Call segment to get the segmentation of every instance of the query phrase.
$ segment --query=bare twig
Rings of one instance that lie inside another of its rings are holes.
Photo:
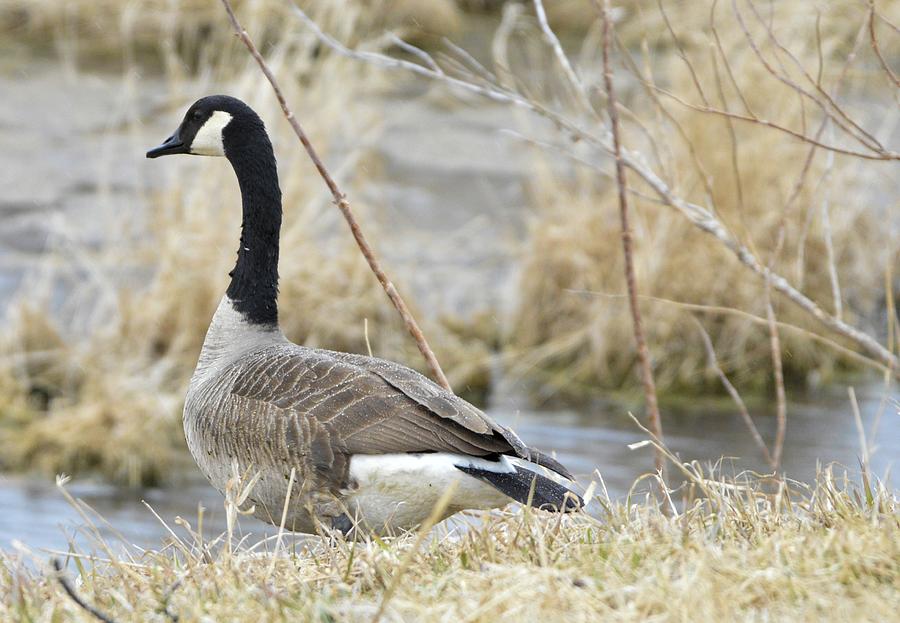
[[[707,332],[698,319],[693,317],[699,331],[708,357],[709,367],[713,369],[723,386],[736,404],[740,415],[754,441],[758,447],[766,463],[775,469],[776,465],[762,437],[754,423],[744,402],[737,390],[727,377],[718,362],[712,342]]]
[[[707,197],[711,197],[713,193],[711,183],[711,177],[707,172],[694,144],[680,120],[665,107],[655,90],[652,72],[648,66],[643,73],[638,68],[631,56],[626,46],[619,44],[619,49],[622,54],[623,60],[634,75],[638,77],[648,96],[652,101],[658,114],[662,115],[678,134],[691,157],[691,161],[697,171],[698,177],[703,184]],[[606,145],[602,145],[603,149],[610,151],[609,140]]]
[[[797,58],[781,41],[775,34],[771,24],[762,18],[754,2],[750,1],[748,5],[759,23],[765,28],[769,41],[789,59],[799,72],[823,99],[821,100],[813,94],[808,94],[822,109],[824,113],[858,141],[874,150],[884,149],[877,138],[850,117],[842,107],[837,104],[836,99],[823,88],[820,74],[815,80],[807,71],[803,64]],[[859,27],[858,43],[862,40],[862,36],[866,29],[866,20]],[[858,47],[855,43],[848,58],[848,64],[855,58],[855,52]],[[795,89],[801,97],[807,95],[803,90]],[[787,70],[782,66],[782,73],[786,78]],[[841,118],[845,121],[847,126],[842,125]],[[740,15],[736,15],[741,22]],[[845,64],[844,74],[847,68]]]
[[[512,104],[525,108],[531,108],[530,104],[527,99],[512,91],[495,85],[480,85],[448,75],[441,68],[434,69],[431,62],[425,66],[406,60],[394,58],[384,54],[350,49],[337,40],[326,33],[299,7],[293,5],[291,9],[303,23],[307,25],[320,40],[329,47],[344,56],[366,62],[375,63],[384,67],[395,69],[402,69],[432,79],[438,79],[452,86],[475,93],[494,101],[502,103]]]
[[[331,192],[334,201],[344,217],[359,248],[382,287],[401,317],[409,333],[411,334],[437,382],[447,390],[452,391],[449,383],[425,337],[405,302],[385,273],[359,226],[344,193],[340,190],[321,160],[290,108],[273,74],[247,32],[238,21],[228,0],[222,0],[236,34],[248,49],[272,87],[287,120],[306,150],[310,158]]]
[[[439,66],[429,54],[420,48],[409,43],[392,33],[390,33],[388,37],[392,44],[423,61],[427,66],[433,70],[440,71]]]
[[[900,88],[900,78],[893,71],[883,56],[877,39],[875,23],[876,12],[873,0],[870,0],[870,5],[868,19],[868,26],[871,46],[877,57],[881,66],[888,77],[894,85]]]
[[[899,26],[888,19],[886,16],[876,10],[876,16],[887,26],[892,30],[893,30],[895,34],[900,35],[900,26]]]
[[[823,237],[825,245],[828,271],[832,292],[834,311],[834,316],[840,320],[843,315],[843,311],[841,289],[836,264],[836,257],[833,243],[832,232],[830,217],[830,207],[828,197],[824,196],[821,202]],[[830,158],[825,171],[829,170],[834,158]]]
[[[545,39],[550,46],[569,83],[574,91],[581,107],[587,111],[592,111],[593,109],[587,96],[586,90],[582,82],[579,78],[567,56],[558,38],[548,23],[542,0],[533,0],[534,7],[538,22]]]
[[[773,373],[776,395],[776,435],[773,445],[772,457],[773,467],[777,470],[781,463],[786,429],[786,399],[783,374],[783,367],[779,334],[775,315],[771,299],[771,290],[768,283],[765,289],[766,314],[769,330],[771,354],[773,365]]]
[[[723,60],[723,65],[731,85],[741,102],[745,111],[748,116],[755,116],[734,74],[723,45],[716,26],[715,17],[715,12],[718,5],[718,0],[713,0],[710,11],[710,27],[717,51]]]
[[[779,292],[830,330],[851,340],[867,352],[893,370],[896,375],[900,367],[900,361],[897,356],[871,336],[826,312],[815,302],[798,290],[783,277],[761,263],[758,259],[747,247],[740,243],[710,211],[703,207],[685,200],[675,194],[668,185],[651,170],[643,164],[638,154],[631,154],[626,150],[623,154],[623,159],[626,165],[637,173],[660,197],[666,204],[680,212],[698,228],[714,237],[735,255],[742,264],[765,280],[768,279],[771,287]]]
[[[629,224],[627,182],[622,152],[618,113],[610,60],[611,19],[609,13],[609,0],[605,0],[602,7],[603,25],[603,45],[602,50],[604,77],[613,143],[613,151],[615,159],[622,241],[625,263],[625,276],[636,344],[639,359],[648,420],[655,437],[661,442],[663,438],[662,424],[658,407],[655,386],[649,352],[645,340],[638,301],[636,279],[632,254],[632,237]],[[665,466],[662,452],[657,448],[655,455],[656,472],[662,473]]]
[[[890,380],[892,374],[892,370],[876,360],[861,354],[838,343],[833,340],[804,328],[776,319],[776,323],[779,328],[798,334],[835,351],[859,364],[869,367],[882,373]],[[692,303],[664,298],[644,295],[639,295],[639,298],[677,307],[685,310],[711,314],[732,315],[762,326],[768,326],[767,319],[739,309],[730,307]],[[569,292],[615,299],[627,296],[617,293],[605,293],[586,290],[571,289]]]
[[[496,76],[485,67],[478,61],[467,51],[457,45],[446,37],[441,40],[447,48],[453,53],[457,55],[465,65],[467,65],[485,80],[492,81],[496,81]]]
[[[662,0],[657,0],[657,6],[672,40],[676,47],[677,53],[688,69],[692,82],[704,104],[709,105],[708,100],[703,89],[694,67],[688,58],[686,52],[671,23],[663,5]]]
[[[99,620],[105,623],[115,623],[115,619],[106,614],[82,599],[78,594],[67,578],[63,574],[63,568],[59,558],[52,558],[51,563],[56,572],[56,579],[71,599],[81,608]]]
[[[658,196],[663,203],[681,214],[700,230],[712,236],[733,254],[740,263],[763,279],[769,279],[772,287],[830,331],[840,335],[853,342],[862,350],[891,370],[893,375],[900,375],[900,358],[871,336],[846,322],[827,313],[815,302],[795,287],[784,277],[768,269],[747,246],[741,243],[709,209],[680,197],[662,177],[647,164],[641,154],[623,148],[621,155],[623,163],[640,177]],[[573,138],[598,147],[608,153],[612,152],[611,140],[607,133],[599,136],[565,117],[503,86],[475,84],[430,69],[421,65],[382,54],[352,50],[326,34],[301,10],[294,5],[293,11],[319,38],[323,43],[342,55],[390,68],[401,69],[483,96],[493,101],[511,104],[548,119],[564,132]]]
[[[802,142],[840,154],[868,160],[885,161],[893,161],[900,160],[900,153],[882,148],[876,149],[867,145],[871,152],[863,152],[823,143],[812,136],[768,120],[716,108],[706,105],[698,105],[684,99],[670,91],[653,84],[647,86],[689,109],[703,113],[717,115],[735,120],[758,125],[784,133]],[[835,121],[835,117],[826,112],[826,117]]]
[[[725,120],[729,135],[731,163],[737,200],[739,219],[746,238],[752,240],[746,220],[746,206],[744,196],[739,153],[739,143],[735,129],[735,125],[732,119],[726,118]],[[730,77],[731,73],[729,64],[722,50],[715,22],[715,10],[718,3],[714,0],[710,10],[709,22],[710,30],[716,42],[716,47],[710,47],[710,53],[718,96],[722,109],[728,106],[723,82],[719,70],[719,63],[716,50],[722,53],[724,66]],[[737,88],[738,95],[743,100],[743,93]]]
[[[733,12],[742,31],[755,56],[770,75],[800,95],[807,98],[818,106],[824,114],[832,119],[837,127],[865,147],[879,154],[886,154],[885,150],[876,139],[847,116],[828,94],[821,91],[816,83],[800,65],[800,71],[813,85],[823,93],[824,101],[814,95],[789,78],[786,72],[778,72],[766,59],[749,30],[737,5],[736,0],[732,0]],[[771,39],[780,50],[787,50],[775,38],[770,26],[764,25]],[[888,159],[898,159],[900,155],[893,152],[887,152]],[[749,2],[750,7],[757,17],[761,21],[753,3]],[[794,57],[788,52],[789,57]]]

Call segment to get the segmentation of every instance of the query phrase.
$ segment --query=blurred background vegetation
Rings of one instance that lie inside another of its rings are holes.
[[[237,186],[223,163],[200,158],[148,164],[142,154],[174,129],[186,106],[205,93],[226,92],[248,101],[266,121],[278,155],[286,211],[281,260],[281,318],[288,337],[302,344],[365,353],[367,332],[374,354],[423,369],[421,359],[366,266],[256,67],[232,33],[220,3],[212,0],[4,0],[0,5],[2,99],[0,110],[0,215],[6,231],[0,235],[0,468],[101,473],[115,482],[163,482],[172,466],[186,464],[181,429],[181,402],[209,321],[233,263],[239,223]],[[404,73],[346,57],[325,46],[297,17],[289,0],[234,1],[239,16],[270,63],[307,132],[345,189],[398,288],[409,298],[456,392],[483,406],[510,392],[535,404],[581,404],[612,396],[629,404],[640,394],[626,298],[615,188],[609,161],[541,117]],[[734,237],[824,309],[896,350],[895,302],[900,270],[900,178],[897,161],[816,150],[773,125],[852,149],[838,124],[788,82],[835,97],[846,116],[897,152],[900,108],[892,75],[900,72],[900,2],[875,2],[876,16],[860,1],[735,2],[634,0],[616,3],[617,66],[625,140],[681,198],[709,208]],[[633,228],[641,304],[663,405],[725,396],[694,319],[709,333],[721,369],[751,404],[770,405],[774,386],[764,281],[751,273],[726,249],[635,183]],[[568,88],[529,4],[486,0],[324,0],[299,3],[324,30],[348,46],[415,60],[388,32],[435,55],[451,71],[463,48],[504,84],[549,109],[584,116],[599,130],[603,114],[579,112],[579,96]],[[885,372],[855,346],[773,292],[787,385],[797,391]],[[548,18],[584,81],[590,106],[601,112],[600,21],[592,0],[547,1]],[[767,126],[708,112],[704,108],[749,112]],[[881,48],[872,46],[870,20]]]

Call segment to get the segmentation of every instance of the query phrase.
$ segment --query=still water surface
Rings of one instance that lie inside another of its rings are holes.
[[[612,498],[623,499],[636,478],[649,470],[653,460],[649,448],[629,450],[629,445],[647,438],[619,407],[593,411],[516,412],[499,408],[490,410],[495,419],[512,426],[528,443],[557,452],[558,457],[577,475],[582,486],[589,484],[599,470]],[[222,497],[198,477],[174,488],[129,489],[77,480],[68,485],[69,492],[87,503],[130,543],[149,548],[161,546],[168,532],[143,503],[147,502],[171,527],[184,536],[173,520],[180,515],[196,527],[198,505],[204,505],[205,534],[212,537],[225,529]],[[858,473],[860,450],[859,437],[848,398],[843,400],[840,393],[831,392],[811,402],[790,404],[784,464],[787,476],[807,482],[814,477],[817,464],[838,462]],[[66,550],[68,540],[85,523],[50,480],[0,476],[0,549],[11,549],[16,540],[35,550]],[[735,458],[734,469],[757,469],[765,471],[740,419],[732,411],[705,410],[689,413],[665,413],[667,445],[684,459],[715,460],[724,454]],[[874,474],[885,475],[900,454],[900,420],[896,392],[883,403],[884,393],[875,386],[858,391],[865,432],[870,434],[880,407],[882,412],[876,436],[868,441],[874,448],[871,463]],[[272,527],[250,518],[241,518],[241,531],[253,542],[276,531]],[[763,415],[755,419],[765,439],[772,439],[775,418]],[[80,546],[91,550],[91,543],[83,537],[77,537]],[[114,533],[98,521],[102,533],[112,539]]]

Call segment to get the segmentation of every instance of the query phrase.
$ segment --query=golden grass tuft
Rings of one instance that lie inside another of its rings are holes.
[[[274,539],[257,543],[247,539],[231,547],[200,542],[181,524],[178,541],[163,549],[118,552],[118,545],[94,541],[95,556],[74,549],[66,572],[84,600],[118,620],[178,618],[185,620],[355,621],[370,620],[383,609],[383,620],[535,621],[556,618],[574,621],[717,620],[742,621],[771,620],[890,621],[900,605],[900,506],[896,492],[881,484],[855,486],[830,468],[822,471],[814,487],[777,487],[750,474],[727,479],[721,472],[688,465],[690,485],[685,490],[684,509],[668,516],[639,495],[624,503],[602,499],[599,519],[584,514],[560,516],[531,511],[498,511],[463,531],[439,525],[417,550],[415,535],[349,542],[342,539],[313,537],[277,550]],[[0,553],[0,619],[88,621],[92,619],[68,597],[38,555],[38,572],[23,565],[31,556]]]
[[[843,318],[856,326],[869,326],[884,313],[884,273],[897,259],[898,247],[883,226],[883,212],[872,203],[891,199],[891,183],[883,177],[889,163],[871,163],[818,150],[806,166],[811,147],[773,129],[694,110],[656,90],[645,88],[620,64],[615,79],[628,86],[623,102],[633,114],[625,115],[625,146],[641,152],[682,198],[711,208],[728,229],[766,265],[775,251],[781,225],[786,239],[773,267],[829,312],[835,312],[822,210],[827,201],[837,274],[842,288]],[[624,284],[614,181],[579,163],[568,166],[558,151],[537,156],[529,186],[536,213],[525,250],[519,309],[510,334],[514,374],[531,378],[543,393],[575,394],[636,387],[635,358]],[[710,331],[721,366],[743,389],[764,390],[772,377],[767,326],[748,317],[765,318],[765,283],[733,259],[733,255],[673,210],[644,199],[654,194],[631,173],[631,183],[640,196],[633,197],[637,277],[643,314],[660,390],[665,392],[714,388],[718,382],[707,370],[707,358],[691,315],[696,315]],[[655,1],[652,7],[633,8],[617,27],[622,39],[645,47],[630,50],[638,76],[685,101],[744,112],[742,99],[731,83],[721,57],[712,62],[713,40],[709,26],[710,2],[662,3],[694,71],[679,57]],[[748,105],[758,118],[815,135],[822,120],[817,108],[769,74],[753,55],[729,3],[720,3],[715,23],[726,59]],[[801,331],[782,330],[785,375],[798,383],[827,381],[851,366],[838,350],[817,344]],[[823,85],[833,90],[865,15],[864,8],[837,3],[822,10]],[[840,102],[858,118],[868,120],[890,104],[865,38],[857,55],[867,60],[854,66],[842,82]],[[817,74],[816,15],[805,3],[779,3],[773,21],[791,50],[813,75]],[[812,331],[820,329],[811,319],[775,295],[774,302],[778,320]],[[756,41],[773,66],[775,50],[745,4],[739,4]],[[793,79],[803,82],[789,60],[781,60]],[[664,300],[707,307],[707,312],[691,310]],[[595,58],[588,37],[580,58]],[[835,143],[834,133],[824,132],[822,142]],[[581,157],[577,146],[562,148]]]
[[[137,2],[118,0],[7,0],[0,7],[0,30],[12,41],[38,48],[57,49],[85,61],[108,63],[134,52],[169,62],[174,51],[192,67],[201,68],[211,61],[210,52],[226,46],[233,38],[220,2],[209,0],[144,0]],[[377,34],[386,29],[399,29],[413,39],[431,41],[456,34],[461,30],[464,17],[460,5],[453,0],[298,0],[297,5],[361,35],[366,32]],[[301,30],[292,17],[292,0],[234,0],[233,5],[245,26],[254,33],[262,47],[277,43],[286,27],[296,32]]]

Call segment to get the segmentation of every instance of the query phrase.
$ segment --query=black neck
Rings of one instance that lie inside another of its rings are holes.
[[[243,211],[242,230],[236,265],[230,274],[231,280],[227,293],[235,308],[250,322],[254,324],[277,326],[278,263],[279,253],[279,239],[282,216],[281,194],[273,149],[261,123],[252,140],[242,142],[240,148],[225,150],[237,176],[242,197]]]

